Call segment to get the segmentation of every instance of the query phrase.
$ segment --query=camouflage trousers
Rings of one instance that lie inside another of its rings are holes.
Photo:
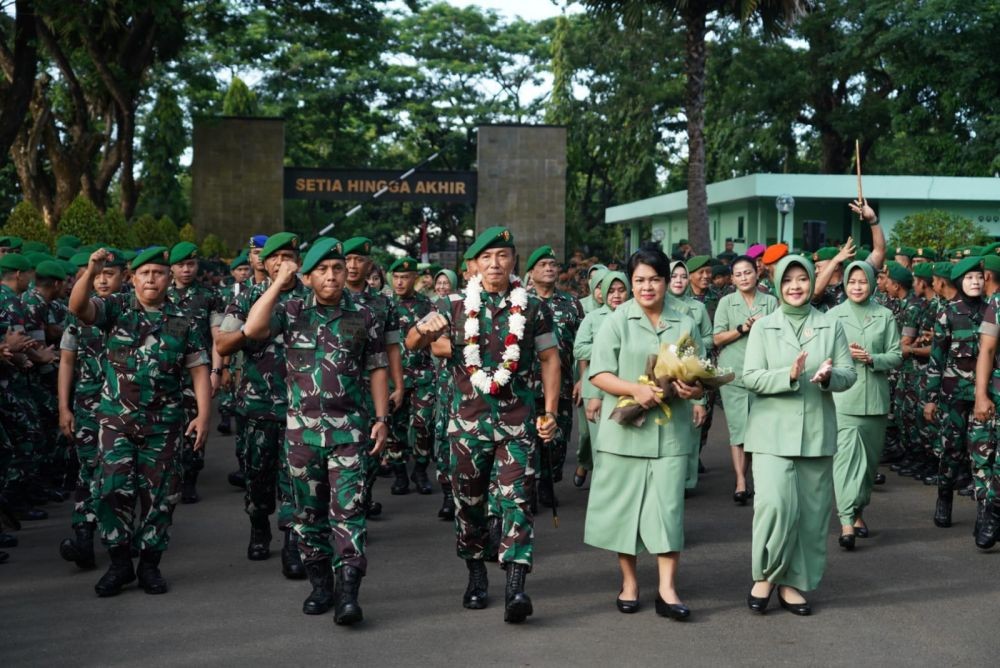
[[[37,422],[40,428],[40,447],[36,447],[32,456],[32,465],[36,473],[44,476],[47,481],[65,472],[67,465],[67,444],[57,427],[59,418],[56,371],[30,375],[30,401],[34,405]]]
[[[538,467],[537,476],[539,480],[547,480],[551,478],[553,483],[560,482],[563,477],[563,471],[568,451],[568,442],[571,435],[573,418],[572,387],[569,387],[569,394],[560,394],[556,415],[557,432],[552,441],[548,443],[536,442],[536,450],[541,457],[551,458],[549,462],[542,459]],[[538,402],[536,406],[536,415],[543,415],[545,411],[544,403]]]
[[[434,436],[434,410],[436,397],[433,384],[426,384],[405,389],[402,405],[393,413],[387,448],[387,458],[390,463],[405,462],[411,455],[418,464],[425,465],[429,463],[433,454]]]
[[[496,550],[502,563],[520,563],[531,567],[533,552],[533,519],[530,504],[535,492],[535,440],[533,435],[499,442],[459,438],[453,440],[451,450],[451,480],[456,506],[455,522],[457,538],[457,555],[463,559],[485,559]],[[496,501],[497,515],[502,518],[502,538],[499,546],[490,546],[488,532],[488,506],[491,495]]]
[[[0,396],[0,420],[6,431],[12,446],[9,457],[9,462],[6,473],[6,482],[8,486],[17,486],[25,482],[34,475],[36,471],[33,462],[34,453],[41,448],[43,439],[38,418],[34,407],[24,394],[9,387]]]
[[[292,437],[287,442],[287,459],[294,503],[294,529],[301,538],[299,548],[305,563],[312,563],[332,558],[334,569],[347,565],[358,568],[364,575],[367,567],[365,552],[367,537],[367,526],[364,506],[365,474],[362,452],[366,443],[310,445]]]
[[[244,447],[244,466],[246,489],[244,497],[246,514],[251,515],[259,512],[269,516],[278,510],[278,527],[282,530],[292,527],[294,508],[287,462],[285,458],[285,422],[245,417],[240,420],[241,441]]]
[[[99,464],[94,486],[94,509],[102,541],[108,547],[137,544],[141,550],[163,551],[167,548],[173,510],[178,500],[181,474],[179,452],[183,438],[180,424],[175,431],[144,436],[122,433],[101,426],[99,432]],[[135,516],[135,504],[138,497],[140,515],[137,522]]]
[[[239,471],[245,473],[246,443],[247,417],[239,412],[234,414],[235,430],[234,446],[235,456],[237,460]]]
[[[887,376],[890,396],[889,405],[889,412],[887,416],[887,421],[885,443],[885,449],[894,450],[902,447],[898,425],[899,417],[895,414],[898,404],[897,400],[900,377],[898,370],[895,369],[888,371]]]
[[[99,400],[99,396],[97,401],[78,402],[74,409],[74,439],[73,444],[79,464],[74,495],[74,506],[71,523],[73,527],[84,524],[95,524],[97,519],[94,507],[94,486],[99,464],[99,426],[94,411]]]
[[[182,437],[181,461],[183,473],[197,473],[204,469],[204,460],[207,443],[203,445],[201,449],[195,451],[194,446],[197,437],[194,434]],[[197,403],[193,388],[187,379],[183,392],[183,408],[185,416],[184,430],[188,424],[198,416]]]
[[[938,437],[935,452],[939,459],[938,474],[939,478],[938,487],[943,490],[953,490],[957,482],[970,471],[969,446],[972,436],[977,429],[985,429],[984,425],[974,419],[972,412],[974,403],[970,401],[950,400],[943,398],[938,405]]]
[[[442,485],[450,485],[451,442],[448,433],[449,413],[448,408],[451,398],[450,384],[438,385],[437,399],[435,403],[434,426],[434,456],[438,482]]]
[[[976,422],[971,434],[969,446],[972,471],[975,488],[976,497],[979,501],[985,499],[988,504],[1000,504],[1000,462],[997,457],[997,446],[1000,435],[997,430],[1000,425],[1000,420],[995,416],[984,423]]]

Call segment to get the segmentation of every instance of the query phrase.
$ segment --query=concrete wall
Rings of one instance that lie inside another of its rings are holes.
[[[560,260],[565,259],[566,141],[566,128],[557,126],[491,125],[478,127],[477,149],[478,193],[476,208],[476,233],[491,226],[504,225],[512,232],[522,263],[539,245],[551,245]]]
[[[193,136],[192,187],[192,223],[199,235],[215,233],[233,250],[246,246],[251,235],[275,233],[284,229],[283,212],[284,125],[283,119],[266,118],[204,117],[195,119]]]

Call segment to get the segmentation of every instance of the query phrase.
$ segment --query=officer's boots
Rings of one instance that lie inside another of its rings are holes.
[[[350,625],[363,620],[363,614],[358,599],[360,584],[363,576],[360,570],[355,567],[346,565],[336,571],[334,596],[335,606],[335,623],[339,625]]]
[[[395,479],[390,489],[391,495],[404,495],[409,493],[409,480],[407,476],[407,470],[405,462],[392,463],[392,468]]]
[[[60,545],[60,554],[64,560],[74,562],[79,568],[90,569],[95,567],[94,542],[94,525],[89,523],[81,523],[73,526],[75,537],[71,539],[64,539]]]
[[[159,565],[162,555],[162,551],[155,551],[146,549],[141,551],[137,571],[137,575],[139,584],[147,594],[155,595],[167,593],[168,589],[168,583],[163,577],[159,569]]]
[[[469,575],[467,588],[463,596],[463,607],[470,609],[482,609],[487,606],[488,594],[488,579],[487,568],[484,560],[478,559],[466,559]]]
[[[486,559],[489,561],[498,561],[500,545],[502,538],[502,518],[498,516],[489,516],[487,520],[487,527],[489,544],[487,550],[487,555]]]
[[[428,495],[433,493],[433,488],[428,478],[427,471],[428,463],[415,462],[414,469],[411,479],[415,485],[417,492],[423,495]]]
[[[523,564],[508,562],[506,566],[506,581],[504,621],[510,623],[520,623],[533,613],[532,601],[524,591],[525,581],[528,567]]]
[[[187,504],[197,503],[200,499],[196,487],[198,476],[198,471],[189,470],[185,470],[183,474],[181,493],[181,499],[182,503]]]
[[[976,536],[975,541],[977,547],[984,550],[990,549],[996,544],[998,536],[1000,532],[1000,507],[995,504],[990,504],[985,499],[981,501],[985,509],[983,520],[981,524],[980,529]]]
[[[313,589],[303,604],[303,612],[308,615],[318,615],[327,612],[332,606],[334,601],[333,590],[333,574],[330,559],[326,559],[319,561],[305,563],[305,569]]]
[[[978,539],[984,520],[989,511],[989,506],[984,498],[980,498],[976,500],[976,506],[977,510],[975,522],[972,533],[973,537]]]
[[[290,529],[283,530],[284,536],[284,542],[281,553],[282,573],[286,578],[298,580],[306,578],[306,571],[301,559],[301,557],[298,547],[298,535]]]
[[[108,597],[118,595],[124,586],[136,580],[136,574],[133,568],[131,553],[131,547],[127,545],[121,545],[110,548],[109,553],[111,562],[108,570],[95,586],[95,591],[99,597]]]
[[[952,511],[954,491],[950,489],[938,487],[938,496],[933,520],[935,525],[941,528],[947,528],[951,526],[952,520]]]
[[[247,550],[247,559],[254,561],[265,560],[269,558],[270,552],[270,542],[272,537],[269,518],[265,513],[254,512],[250,514],[251,529],[250,538]]]
[[[442,486],[443,497],[442,506],[438,512],[438,516],[440,519],[449,521],[453,520],[455,516],[454,499],[450,483],[443,483]]]

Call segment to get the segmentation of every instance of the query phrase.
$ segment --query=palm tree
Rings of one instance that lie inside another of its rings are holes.
[[[685,74],[686,78],[685,107],[688,141],[688,176],[687,183],[688,239],[697,253],[710,253],[711,248],[709,231],[705,175],[704,100],[706,61],[706,38],[708,17],[713,14],[732,16],[744,24],[760,22],[765,35],[780,35],[788,24],[810,8],[810,0],[584,0],[584,4],[597,13],[619,18],[628,26],[637,27],[643,22],[667,14],[679,13],[683,21],[685,32]]]

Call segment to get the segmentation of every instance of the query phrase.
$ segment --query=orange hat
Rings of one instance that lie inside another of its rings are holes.
[[[767,248],[762,257],[762,260],[765,265],[773,264],[777,262],[787,255],[789,251],[787,244],[783,243],[778,243]]]

